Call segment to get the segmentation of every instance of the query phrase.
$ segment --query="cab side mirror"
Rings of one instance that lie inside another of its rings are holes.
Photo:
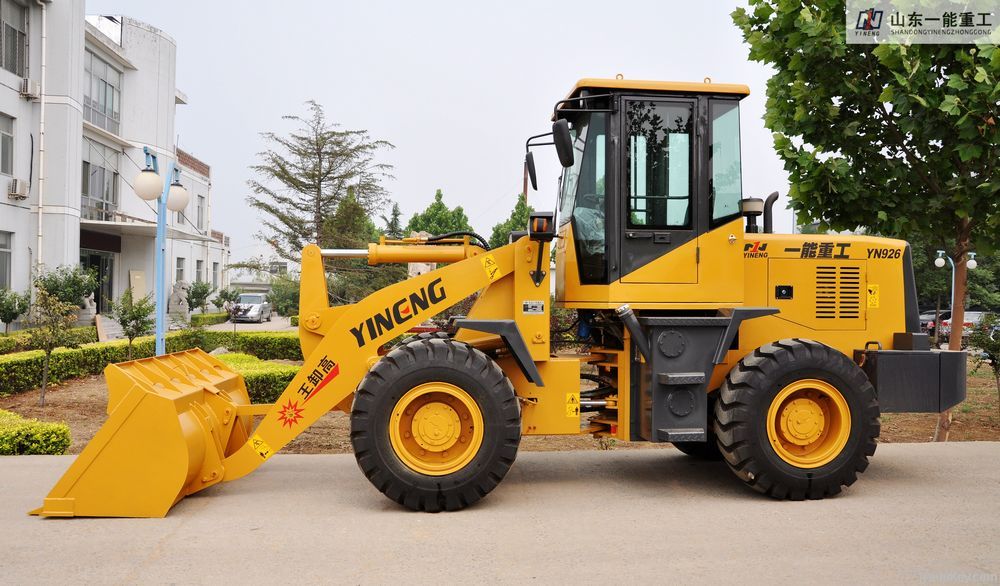
[[[552,130],[553,142],[561,165],[565,168],[572,167],[574,163],[573,140],[569,128],[568,122],[564,119],[559,119],[553,123]]]
[[[527,151],[524,164],[531,184],[532,190],[537,191],[537,184],[536,171],[532,151]]]

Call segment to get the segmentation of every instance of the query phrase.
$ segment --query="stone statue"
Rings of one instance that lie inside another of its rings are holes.
[[[171,317],[187,322],[189,318],[189,313],[190,309],[187,300],[187,295],[191,285],[185,281],[179,281],[174,283],[172,291],[168,299],[167,308],[167,312]]]

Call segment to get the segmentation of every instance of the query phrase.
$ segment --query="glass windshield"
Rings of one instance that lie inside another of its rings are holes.
[[[264,301],[264,296],[259,294],[240,294],[238,301],[239,304],[262,304]]]
[[[574,139],[574,165],[564,171],[561,186],[561,204],[563,222],[572,220],[574,238],[576,243],[581,282],[592,282],[603,279],[606,272],[605,211],[606,134],[607,120],[606,113],[582,113],[571,122],[571,129]]]
[[[692,104],[686,103],[633,101],[628,103],[626,115],[627,149],[625,171],[630,190],[628,201],[628,227],[633,228],[689,228],[691,224],[691,172],[693,124]]]

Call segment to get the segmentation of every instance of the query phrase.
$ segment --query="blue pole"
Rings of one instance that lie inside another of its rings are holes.
[[[168,170],[164,177],[164,186],[162,194],[158,199],[156,241],[155,274],[155,305],[156,309],[155,324],[155,352],[157,356],[165,354],[166,308],[167,301],[166,288],[166,230],[167,210],[166,203],[176,164],[172,160],[168,166]],[[155,156],[153,160],[154,170],[158,170]]]

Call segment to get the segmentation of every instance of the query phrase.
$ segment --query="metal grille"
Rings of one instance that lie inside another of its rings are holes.
[[[861,268],[856,266],[816,266],[816,319],[861,319]]]

